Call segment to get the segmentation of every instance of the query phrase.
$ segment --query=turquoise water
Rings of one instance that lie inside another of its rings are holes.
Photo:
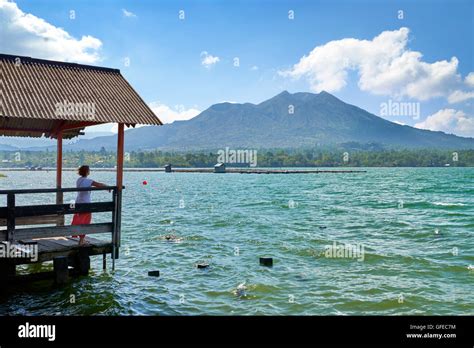
[[[37,282],[11,291],[0,298],[0,313],[19,315],[63,314],[94,315],[366,315],[436,314],[474,315],[474,168],[367,168],[367,173],[353,174],[247,175],[238,174],[125,173],[125,183],[121,256],[115,272],[102,271],[101,257],[94,257],[92,275],[74,280],[65,288],[52,288],[50,282]],[[55,172],[7,172],[8,177],[0,180],[0,188],[54,187]],[[333,243],[364,247],[358,258],[326,256],[325,250]],[[114,173],[93,173],[92,179],[114,183]],[[274,257],[274,266],[270,268],[259,265],[259,256]],[[66,172],[64,186],[72,186],[76,178],[74,173]],[[196,269],[196,262],[209,262],[209,269]],[[160,278],[148,277],[149,270],[161,270]],[[104,193],[93,193],[94,201],[109,197]],[[33,198],[43,202],[55,199],[50,195]],[[174,241],[167,241],[165,235],[176,236]],[[95,222],[107,218],[94,215]]]

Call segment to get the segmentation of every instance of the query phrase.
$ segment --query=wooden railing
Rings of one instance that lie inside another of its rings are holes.
[[[118,248],[120,244],[121,206],[121,191],[115,186],[106,186],[108,187],[37,189],[0,190],[0,195],[7,195],[7,207],[0,207],[0,226],[6,226],[6,230],[0,230],[0,241],[6,241],[13,243],[23,240],[37,238],[42,238],[77,235],[83,234],[108,233],[112,234],[113,258],[114,260],[118,254]],[[66,192],[95,191],[108,191],[112,193],[112,200],[107,202],[33,205],[16,205],[16,196],[26,194],[35,194],[54,193],[61,195]],[[94,223],[86,225],[75,225],[63,226],[64,216],[68,214],[83,213],[100,213],[103,212],[112,212],[112,221],[107,223]],[[20,225],[38,225],[41,224],[56,224],[56,226],[38,227],[16,228]]]

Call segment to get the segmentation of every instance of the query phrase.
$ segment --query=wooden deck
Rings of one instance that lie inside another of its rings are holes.
[[[42,238],[23,240],[19,242],[22,244],[17,244],[17,248],[22,248],[26,249],[30,246],[37,246],[37,261],[34,261],[30,258],[10,258],[8,261],[16,265],[40,262],[52,261],[56,257],[64,256],[69,257],[74,257],[78,252],[86,251],[89,256],[108,254],[112,253],[112,241],[107,241],[101,240],[87,236],[85,240],[90,244],[79,247],[78,239],[70,237],[64,237]]]
[[[71,275],[87,275],[90,268],[90,256],[103,255],[103,269],[105,269],[107,255],[111,254],[112,269],[115,269],[115,261],[119,255],[118,251],[120,246],[121,192],[116,186],[96,188],[67,188],[43,189],[0,190],[0,194],[7,194],[7,207],[0,207],[0,237],[0,286],[14,282],[16,277],[16,267],[20,265],[53,261],[54,272],[45,272],[54,275],[57,283],[65,283]],[[72,204],[63,204],[61,195],[65,192],[94,191],[107,190],[112,194],[112,200],[104,202]],[[84,225],[64,225],[64,215],[77,213],[111,213],[111,221]],[[16,205],[15,195],[31,195],[45,193],[53,193],[57,195],[57,204]],[[72,238],[72,235],[86,235],[86,245],[79,245],[79,238]],[[105,236],[100,239],[92,238],[90,234],[101,234]],[[34,272],[31,276],[38,277]]]

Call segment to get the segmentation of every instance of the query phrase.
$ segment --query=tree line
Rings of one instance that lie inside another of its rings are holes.
[[[470,167],[474,166],[474,150],[465,150],[409,149],[376,150],[344,149],[309,149],[297,150],[271,149],[271,150],[257,150],[257,167],[432,167],[449,166]],[[174,167],[212,167],[217,163],[218,155],[216,151],[177,152],[156,150],[154,151],[134,151],[125,153],[124,166],[132,168],[147,168],[162,167],[169,163]],[[54,167],[56,162],[56,153],[49,151],[1,151],[0,155],[1,161],[0,165],[4,168],[45,167]],[[107,151],[103,148],[99,151],[93,152],[89,151],[63,152],[63,167],[77,167],[85,163],[93,167],[112,168],[116,165],[116,157],[115,152]],[[230,167],[248,167],[250,163],[226,163]]]

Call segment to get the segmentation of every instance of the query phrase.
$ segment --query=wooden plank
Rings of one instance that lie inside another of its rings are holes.
[[[56,215],[71,214],[89,212],[93,213],[96,212],[108,212],[113,211],[113,201],[108,202],[85,203],[71,204],[60,204],[42,205],[20,206],[15,207],[15,218],[35,216]],[[0,222],[6,222],[8,211],[8,207],[0,207]]]
[[[113,231],[113,223],[95,223],[97,224],[81,225],[60,226],[46,227],[41,227],[21,229],[17,229],[15,233],[15,240],[21,240],[37,238],[65,236],[84,234],[109,233]]]
[[[42,240],[38,240],[38,253],[51,252],[58,250],[58,246],[50,240],[44,239]]]
[[[15,219],[15,224],[16,226],[25,225],[30,225],[51,224],[56,224],[60,218],[60,216],[56,215],[42,215],[44,216],[30,217],[19,217]],[[0,218],[0,226],[6,226],[7,220],[6,218]]]
[[[114,186],[106,186],[104,187],[98,187],[76,188],[66,188],[38,189],[24,189],[4,190],[0,190],[0,194],[11,194],[9,193],[18,194],[26,194],[45,193],[68,192],[92,191],[103,191],[107,190],[111,191],[116,187]]]
[[[89,203],[67,204],[36,205],[26,206],[19,206],[15,207],[15,217],[39,216],[56,214],[59,215],[81,213],[90,213],[109,212],[113,211],[114,207],[113,202],[98,202],[96,203]]]
[[[47,243],[53,247],[53,250],[59,250],[68,249],[78,244],[78,242],[76,239],[76,243],[73,243],[72,241],[65,238],[50,238],[52,239],[47,239]]]
[[[87,235],[86,239],[90,244],[94,246],[107,245],[111,244],[111,241],[109,240],[103,240],[96,238],[88,236]],[[71,237],[62,237],[74,243],[74,245],[77,245],[78,240]]]

